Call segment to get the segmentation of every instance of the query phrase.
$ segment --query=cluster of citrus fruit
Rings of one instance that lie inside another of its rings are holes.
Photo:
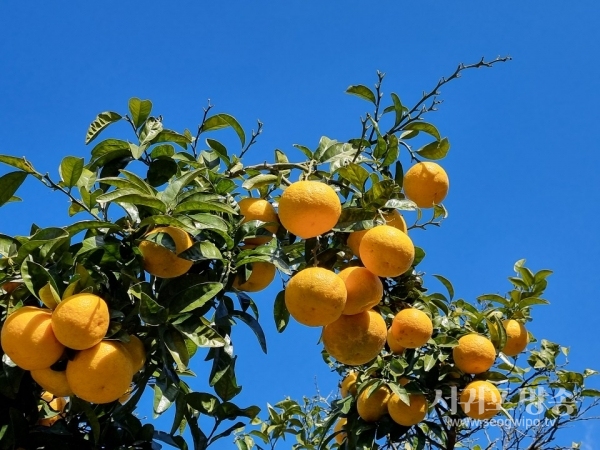
[[[33,379],[48,393],[57,397],[75,395],[84,400],[94,403],[109,403],[122,397],[130,387],[133,377],[144,366],[146,354],[143,342],[136,336],[131,335],[127,343],[116,341],[104,340],[110,321],[109,309],[105,301],[98,296],[90,293],[80,293],[63,299],[53,310],[31,306],[21,307],[7,317],[0,335],[0,342],[3,350],[17,366],[30,371]]]
[[[459,393],[458,403],[466,416],[479,420],[486,420],[493,417],[499,412],[502,405],[502,397],[495,385],[485,379],[485,374],[493,365],[496,359],[496,349],[489,339],[477,333],[470,333],[461,337],[452,352],[454,367],[463,374],[470,375],[471,379]],[[399,384],[408,388],[408,404],[385,384],[371,390],[367,385],[359,392],[358,385],[359,377],[357,372],[351,371],[344,378],[340,387],[342,398],[351,395],[355,397],[358,415],[366,422],[376,422],[387,414],[399,425],[408,426],[416,425],[426,417],[429,407],[428,399],[422,392],[428,389],[417,379],[400,378]],[[426,343],[434,331],[432,322],[425,313],[414,308],[409,308],[401,311],[396,315],[388,332],[387,342],[391,353],[401,353],[408,348],[418,348]],[[502,352],[509,356],[515,356],[524,351],[528,343],[528,334],[523,324],[511,318],[502,322],[508,336]],[[335,425],[336,439],[341,444],[346,437],[344,429],[347,422],[347,418],[341,418]]]

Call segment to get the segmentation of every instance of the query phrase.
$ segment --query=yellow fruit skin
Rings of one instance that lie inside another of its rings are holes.
[[[448,176],[442,167],[436,163],[432,162],[420,162],[411,167],[404,176],[403,187],[406,197],[416,203],[419,208],[430,208],[442,202],[445,198],[448,192],[449,186],[449,181]]]
[[[342,398],[344,398],[350,394],[355,397],[357,390],[356,383],[358,376],[356,372],[350,372],[344,379],[341,384],[340,390]]]
[[[278,222],[278,217],[276,212],[272,205],[267,200],[256,198],[244,198],[238,202],[240,209],[240,213],[244,216],[243,223],[254,220],[259,220],[265,222]],[[244,241],[248,244],[255,245],[261,245],[269,242],[273,237],[263,237],[248,238]],[[275,224],[266,226],[265,229],[271,233],[276,233],[278,229],[278,225]]]
[[[415,252],[414,246],[410,238],[404,233],[396,228],[386,225],[381,225],[371,229],[364,235],[360,244],[360,258],[366,268],[376,275],[382,277],[395,277],[400,275],[407,271],[411,266],[414,260]]]
[[[341,214],[341,203],[336,193],[331,187],[324,183],[316,181],[299,181],[288,187],[283,193],[279,201],[279,218],[282,225],[291,233],[304,239],[315,237],[329,231],[337,222]]]
[[[513,319],[502,321],[507,337],[506,343],[502,350],[503,353],[508,356],[516,356],[522,352],[526,348],[529,341],[528,333],[523,324]]]
[[[417,348],[425,345],[432,335],[433,331],[433,325],[430,318],[423,312],[415,308],[407,308],[397,313],[392,322],[390,329],[391,334],[395,340],[395,343],[404,348]]]
[[[405,221],[401,214],[396,210],[392,210],[394,211],[388,213],[384,213],[383,216],[386,221],[386,225],[396,228],[405,233],[407,233],[407,226]],[[360,230],[362,231],[351,232],[347,240],[347,244],[355,255],[360,257],[359,249],[362,239],[368,230]]]
[[[174,278],[187,273],[192,266],[193,262],[176,256],[191,247],[193,242],[187,232],[175,227],[170,226],[168,227],[159,227],[146,234],[146,237],[159,232],[167,234],[171,237],[175,244],[176,254],[168,249],[153,242],[144,240],[139,245],[139,249],[143,257],[143,261],[144,269],[149,273],[160,278]]]
[[[336,321],[324,327],[322,335],[322,340],[325,348],[330,355],[343,364],[354,366],[364,364],[375,358],[385,346],[387,331],[385,322],[379,313],[371,310],[354,315],[343,315]]]
[[[405,347],[399,344],[398,340],[395,338],[391,332],[391,326],[388,330],[387,334],[387,338],[386,338],[388,346],[391,352],[395,354],[401,354],[405,351]]]
[[[257,292],[264,289],[274,280],[276,273],[276,269],[273,264],[265,262],[254,262],[252,265],[252,271],[250,277],[245,282],[241,283],[238,275],[236,275],[233,283],[233,287],[239,290],[249,292]]]
[[[368,388],[364,389],[359,395],[357,399],[357,410],[360,417],[367,422],[374,422],[380,420],[388,411],[388,403],[391,393],[387,386],[381,386],[374,391],[370,396],[366,396],[370,389]]]
[[[109,403],[118,399],[125,393],[131,384],[133,371],[129,354],[120,343],[113,341],[103,341],[89,349],[80,351],[73,360],[68,362],[66,371],[68,381],[75,395],[86,401],[99,404]]]
[[[47,392],[57,397],[64,397],[72,395],[72,391],[67,380],[65,371],[55,371],[50,368],[34,370],[31,371],[32,378]]]
[[[0,340],[3,351],[10,357],[13,362],[23,369],[28,370],[44,369],[49,367],[61,357],[65,349],[64,345],[59,342],[53,331],[50,311],[44,309],[28,306],[24,306],[10,315],[5,322],[0,335]]]
[[[300,323],[309,326],[322,326],[332,323],[340,317],[345,306],[347,294],[345,285],[341,278],[332,271],[317,267],[309,267],[299,272],[290,279],[285,291],[285,300],[286,306],[292,317]]]
[[[464,336],[459,339],[457,346],[453,348],[453,356],[456,367],[462,371],[469,374],[477,374],[482,373],[490,369],[494,363],[496,356],[495,348],[490,340],[477,334],[473,333]]]
[[[345,418],[340,418],[336,424],[334,428],[334,432],[337,432],[342,431],[347,423],[347,419]],[[335,436],[335,439],[338,444],[342,444],[345,438],[346,438],[346,434],[345,432],[341,432]]]
[[[133,372],[134,374],[141,370],[144,366],[146,359],[146,353],[144,345],[142,341],[138,337],[134,335],[129,335],[130,341],[126,343],[122,342],[123,346],[130,356]]]
[[[77,350],[84,350],[92,347],[102,340],[106,334],[109,326],[110,319],[108,307],[105,301],[98,296],[88,293],[80,293],[64,299],[57,307],[52,314],[52,327],[57,338],[64,346]]]
[[[501,395],[496,386],[486,381],[479,380],[470,382],[460,394],[460,406],[468,417],[480,420],[486,420],[495,416],[499,411],[502,401]]]
[[[412,426],[422,421],[426,416],[428,407],[426,398],[421,394],[409,394],[410,401],[410,405],[406,405],[397,394],[392,394],[388,402],[388,411],[393,421],[400,425],[407,426]]]
[[[380,279],[366,268],[360,267],[348,267],[340,272],[338,276],[344,281],[347,291],[347,298],[343,314],[348,315],[357,314],[370,309],[379,304],[383,296],[383,285]]]

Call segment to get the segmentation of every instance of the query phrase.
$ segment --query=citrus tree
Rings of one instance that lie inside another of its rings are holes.
[[[586,420],[600,393],[584,384],[595,371],[569,372],[559,356],[568,350],[546,340],[537,340],[525,329],[533,306],[548,303],[542,297],[550,271],[532,272],[519,260],[508,295],[482,295],[475,304],[454,297],[452,282],[436,274],[446,293],[431,293],[424,287],[419,265],[426,253],[410,240],[411,229],[438,226],[448,215],[442,203],[449,190],[449,176],[438,162],[448,154],[450,143],[424,116],[437,108],[440,88],[467,69],[492,66],[508,57],[459,67],[410,109],[392,92],[387,107],[381,88],[384,75],[379,73],[375,89],[353,84],[346,91],[371,103],[373,111],[363,116],[355,138],[342,142],[322,137],[316,149],[296,145],[305,158],[292,162],[282,150],[275,150],[273,163],[244,166],[243,157],[256,143],[263,124],[248,136],[233,115],[213,113],[209,103],[195,132],[165,129],[162,117],[153,115],[150,100],[130,99],[127,113],[103,112],[91,123],[84,142],[92,145],[90,159],[67,156],[61,161],[58,178],[39,171],[24,158],[0,154],[0,162],[13,170],[0,177],[0,205],[20,199],[14,195],[27,176],[68,197],[72,223],[47,229],[32,225],[29,237],[0,235],[0,286],[2,366],[0,373],[0,448],[156,448],[165,444],[182,449],[203,449],[226,437],[240,448],[273,448],[288,436],[295,448],[475,448],[480,437],[487,446],[544,448],[567,421]],[[240,321],[251,328],[265,352],[266,341],[253,295],[269,286],[279,271],[286,287],[273,300],[273,317],[281,333],[291,319],[310,327],[322,327],[323,358],[343,379],[339,399],[308,398],[299,403],[289,398],[268,409],[263,420],[258,406],[235,404],[239,390],[231,329]],[[145,390],[154,390],[153,415],[174,409],[172,428],[157,431],[152,423],[142,423],[135,411]],[[98,138],[109,125],[123,120],[131,125],[131,139]],[[212,132],[226,128],[233,130],[241,143],[234,152],[212,137]],[[211,368],[207,380],[195,380],[189,362],[202,357]],[[495,416],[512,419],[495,433],[480,433]],[[534,405],[545,420],[525,427],[520,421]],[[416,223],[406,224],[402,211],[417,211]]]

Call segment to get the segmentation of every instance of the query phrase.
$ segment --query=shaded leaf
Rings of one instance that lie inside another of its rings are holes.
[[[13,196],[18,189],[24,181],[28,174],[22,171],[13,171],[15,172],[10,172],[0,177],[0,206],[1,206],[10,201]]]

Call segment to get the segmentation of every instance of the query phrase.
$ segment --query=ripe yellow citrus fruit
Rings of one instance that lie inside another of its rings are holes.
[[[350,315],[357,314],[370,309],[379,304],[383,296],[383,285],[380,279],[366,268],[360,267],[349,267],[339,272],[339,277],[344,281],[347,291],[347,298],[343,314]]]
[[[346,303],[347,292],[343,280],[333,272],[324,268],[316,267],[309,267],[299,272],[291,278],[285,290],[285,304],[292,317],[302,324],[309,326],[324,326],[336,321],[341,315]]]
[[[421,208],[430,208],[442,202],[448,193],[449,185],[449,181],[448,176],[442,167],[436,163],[432,162],[420,162],[411,167],[404,175],[403,187],[406,197],[411,200]]]
[[[142,341],[138,337],[134,335],[129,336],[130,339],[128,343],[122,342],[123,346],[130,356],[133,372],[136,373],[142,369],[146,361],[146,353],[144,345]]]
[[[334,428],[335,433],[339,432],[335,437],[335,439],[338,444],[342,444],[342,443],[346,437],[346,433],[341,431],[345,429],[345,425],[347,424],[347,419],[345,418],[340,418],[337,422]]]
[[[52,328],[51,314],[49,310],[29,306],[25,306],[12,313],[5,322],[0,335],[0,340],[3,351],[10,357],[13,362],[23,369],[28,370],[44,369],[49,367],[61,357],[65,349],[64,345],[56,338]]]
[[[139,249],[143,257],[143,261],[144,269],[149,273],[160,278],[174,278],[182,275],[188,272],[194,262],[179,257],[176,255],[190,248],[193,244],[192,240],[187,232],[176,227],[170,226],[166,227],[158,227],[145,235],[148,236],[158,233],[164,233],[170,236],[175,244],[176,254],[167,248],[150,241],[145,240],[139,243]]]
[[[380,420],[388,411],[388,403],[391,393],[387,386],[381,386],[374,391],[370,396],[367,395],[370,390],[369,388],[364,389],[359,395],[357,399],[357,410],[360,417],[367,422],[374,422]]]
[[[426,416],[428,407],[426,397],[421,394],[409,394],[410,405],[406,405],[397,394],[392,394],[388,402],[388,411],[393,421],[400,425],[407,426],[412,426],[422,421]]]
[[[528,332],[522,323],[512,319],[508,320],[504,320],[502,323],[507,335],[507,339],[502,351],[506,356],[515,356],[522,352],[526,347],[529,341]]]
[[[64,299],[57,307],[52,314],[52,327],[57,338],[64,346],[77,350],[84,350],[92,347],[102,340],[106,334],[109,326],[110,319],[108,307],[106,303],[103,299],[96,295],[88,293],[80,293]]]
[[[350,394],[353,396],[355,396],[357,392],[357,388],[356,383],[358,376],[356,372],[349,372],[346,377],[342,381],[340,390],[342,398],[344,398]]]
[[[390,329],[390,333],[395,340],[395,344],[405,348],[417,348],[426,344],[433,334],[433,325],[431,319],[424,312],[414,308],[407,308],[397,313],[392,322]]]
[[[274,280],[276,273],[276,269],[274,265],[270,263],[261,261],[252,263],[252,271],[250,277],[245,282],[241,283],[239,275],[236,275],[233,283],[233,287],[241,291],[256,292],[263,290]]]
[[[316,181],[300,181],[294,183],[284,191],[279,201],[279,219],[284,227],[293,234],[304,239],[315,237],[329,231],[337,222],[341,214],[341,202],[335,191],[327,184]]]
[[[324,327],[322,335],[322,341],[327,352],[338,361],[344,364],[353,366],[367,363],[376,357],[385,345],[387,331],[385,322],[379,313],[371,310],[354,315],[343,315],[337,320]]]
[[[277,214],[273,206],[267,200],[256,198],[244,198],[238,202],[240,209],[240,213],[244,216],[243,223],[254,220],[259,220],[265,222],[277,222],[278,220]],[[269,242],[273,237],[263,237],[248,238],[244,241],[248,244],[257,245],[261,245]],[[277,232],[278,226],[277,224],[265,226],[266,230],[273,234]]]
[[[65,371],[55,371],[50,368],[46,368],[44,369],[32,370],[31,373],[32,378],[46,391],[58,397],[64,397],[72,395],[72,391],[67,380]]]
[[[382,215],[386,221],[386,225],[392,226],[400,230],[405,233],[407,233],[407,226],[405,221],[401,214],[396,210],[391,211],[393,212],[387,212]],[[347,244],[356,256],[360,256],[359,249],[362,239],[368,230],[363,230],[350,233],[350,234],[347,240]]]
[[[398,354],[402,354],[406,348],[401,345],[400,345],[398,341],[391,332],[391,326],[388,330],[386,340],[391,353]]]
[[[127,391],[132,380],[133,372],[130,355],[119,342],[111,341],[102,341],[93,347],[79,352],[67,365],[67,379],[75,395],[86,401],[99,404],[109,403],[118,399]]]
[[[50,427],[57,421],[64,417],[62,413],[66,406],[67,402],[65,398],[61,397],[52,398],[51,394],[44,393],[42,396],[42,400],[48,403],[49,408],[53,411],[59,413],[51,417],[45,418],[38,420],[38,424],[42,426]],[[43,409],[40,405],[39,410]]]
[[[483,420],[489,419],[497,414],[502,403],[502,397],[496,386],[487,381],[480,380],[470,382],[460,394],[460,405],[467,416],[474,419]]]
[[[491,341],[483,336],[473,333],[460,337],[457,346],[453,348],[453,356],[456,367],[462,371],[469,374],[477,374],[482,373],[490,369],[496,358],[496,351]]]
[[[366,268],[376,275],[382,277],[395,277],[400,275],[409,270],[414,260],[415,252],[414,246],[408,235],[394,227],[387,225],[381,225],[368,230],[363,237],[359,247],[360,254],[360,258]]]

